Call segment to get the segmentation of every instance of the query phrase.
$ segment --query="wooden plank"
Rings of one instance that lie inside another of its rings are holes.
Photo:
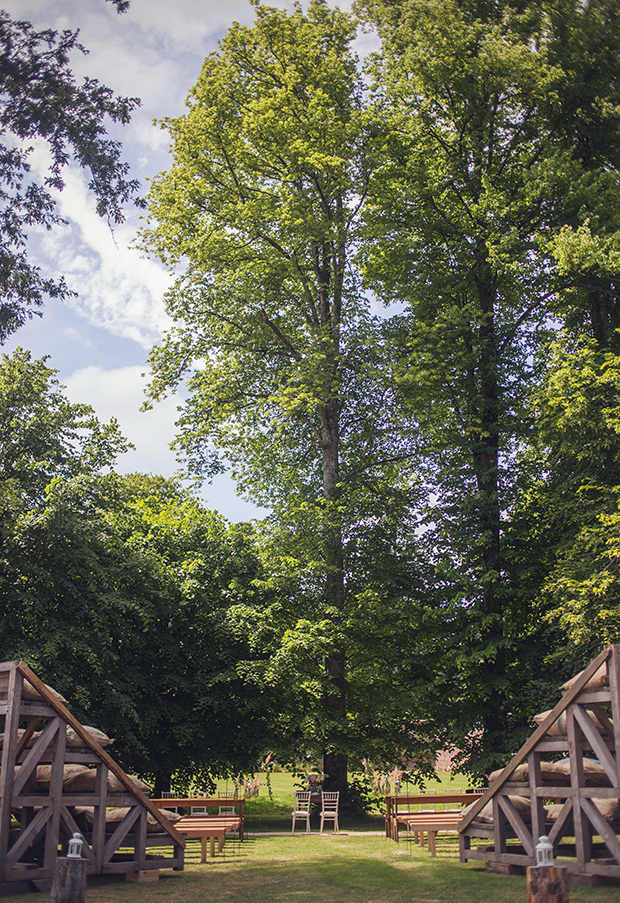
[[[510,864],[525,868],[534,864],[534,859],[523,854],[505,852],[500,854],[492,852],[483,852],[481,851],[480,857],[471,857],[474,858],[479,858],[486,861]]]
[[[45,845],[45,866],[53,869],[58,856],[58,852],[60,828],[64,773],[63,772],[64,756],[66,744],[66,731],[64,723],[58,716],[53,719],[56,724],[56,730],[53,740],[54,760],[51,766],[49,793],[49,798],[54,811],[47,825]],[[40,739],[43,740],[45,731]]]
[[[135,806],[126,815],[106,843],[104,851],[103,860],[104,869],[106,868],[114,854],[122,844],[130,830],[134,825],[140,814],[140,808]]]
[[[530,802],[532,833],[532,837],[536,839],[545,833],[545,817],[543,799],[537,796],[536,791],[541,782],[540,754],[532,750],[528,758],[529,768]]]
[[[63,801],[66,806],[90,806],[98,804],[98,800],[94,793],[89,794],[84,793],[80,794],[63,794]],[[24,793],[23,795],[15,798],[14,805],[23,806],[36,806],[45,805],[48,797],[41,794]],[[135,799],[132,799],[132,805],[135,804]]]
[[[590,838],[589,825],[583,816],[582,808],[579,804],[579,793],[580,787],[585,786],[585,781],[583,767],[583,755],[580,726],[575,716],[575,712],[578,706],[571,703],[567,710],[567,734],[569,742],[569,753],[571,780],[571,796],[573,800],[573,816],[577,862],[580,868],[591,859]]]
[[[20,833],[18,838],[7,854],[6,861],[7,869],[13,869],[18,862],[23,853],[41,832],[52,815],[52,811],[51,807],[43,807],[35,816],[31,823],[24,829]]]
[[[545,752],[553,754],[557,754],[567,752],[568,748],[567,738],[564,737],[560,738],[546,738],[542,740],[536,745],[536,749],[540,752]]]
[[[497,874],[508,875],[510,876],[521,875],[525,872],[525,867],[510,864],[487,861],[485,869],[488,873]]]
[[[571,819],[573,812],[573,802],[571,797],[565,803],[549,834],[549,840],[555,848],[556,843],[563,835],[564,831],[564,827]]]
[[[151,869],[147,870],[134,872],[127,872],[126,877],[127,881],[138,883],[142,883],[158,881],[160,876],[159,869]]]
[[[581,800],[581,807],[585,813],[589,821],[595,829],[597,834],[601,836],[611,854],[620,866],[620,843],[616,835],[593,802],[585,798]]]
[[[606,687],[600,688],[583,689],[579,697],[579,701],[585,705],[609,705],[611,698],[611,691],[610,686]]]
[[[138,871],[138,864],[136,860],[123,860],[121,861],[116,861],[106,862],[103,874],[120,874],[134,871]]]
[[[566,798],[572,795],[572,790],[570,784],[562,784],[560,785],[539,785],[536,789],[536,796],[544,798]]]
[[[502,772],[489,788],[483,797],[479,799],[462,821],[459,831],[464,830],[474,819],[488,801],[508,780],[518,765],[522,762],[544,737],[550,727],[577,697],[590,678],[610,656],[612,647],[608,646],[586,668],[570,689],[566,691],[561,699],[534,733],[523,746],[514,756]]]
[[[60,722],[58,718],[54,718],[46,726],[32,748],[28,752],[25,758],[13,780],[12,795],[12,804],[16,805],[15,801],[21,792],[29,778],[39,762],[41,753],[45,750],[54,737],[59,727]]]
[[[493,831],[494,847],[496,851],[504,851],[506,844],[506,840],[505,819],[502,811],[500,807],[500,798],[499,795],[492,797],[493,827]]]
[[[22,677],[15,666],[9,672],[9,682],[8,687],[9,701],[5,725],[1,760],[0,783],[0,885],[5,878],[7,863],[11,814],[12,784],[17,746],[17,734],[19,723],[19,701],[21,697]]]
[[[416,794],[405,796],[386,797],[386,813],[393,814],[395,806],[416,805],[423,803],[436,803],[440,804],[457,802],[462,803],[471,803],[484,796],[485,791],[479,790],[471,793],[435,794]],[[156,799],[151,801],[159,806],[162,802],[170,805],[187,806],[197,804],[196,800],[187,799],[181,800],[162,800]],[[236,801],[224,798],[220,800],[209,800],[206,804],[217,805],[232,805]],[[198,805],[204,805],[201,800]]]
[[[28,745],[37,728],[43,720],[42,717],[36,717],[29,722],[20,740],[19,740],[16,752],[16,758],[19,762],[21,754],[27,749]]]
[[[147,826],[147,812],[141,808],[140,813],[139,820],[135,834],[136,834],[135,841],[136,857],[139,863],[139,870],[144,871],[146,867],[146,848]]]
[[[612,718],[615,728],[615,739],[616,743],[615,747],[616,769],[620,780],[620,746],[618,738],[620,731],[620,648],[616,645],[612,647],[612,652],[610,660],[608,664],[608,670],[610,677],[610,698],[612,713]]]
[[[620,786],[620,780],[617,765],[609,750],[602,740],[600,735],[593,726],[592,722],[585,709],[580,705],[574,705],[574,713],[576,718],[582,731],[605,770],[611,784],[616,788]]]
[[[535,844],[533,840],[532,835],[527,829],[521,817],[518,813],[509,797],[499,795],[498,800],[499,804],[509,821],[514,831],[521,842],[528,856],[533,856]]]
[[[108,776],[108,771],[107,766],[99,761],[97,764],[97,772],[95,786],[95,793],[97,800],[94,804],[92,840],[92,846],[97,866],[97,871],[101,873],[105,860],[105,838],[106,826],[105,822],[106,816]]]

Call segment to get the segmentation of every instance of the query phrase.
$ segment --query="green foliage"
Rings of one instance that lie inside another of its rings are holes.
[[[32,362],[30,352],[18,348],[11,356],[3,355],[0,364],[0,480],[4,483],[12,482],[19,496],[31,503],[43,501],[45,488],[53,478],[70,478],[80,473],[104,469],[113,463],[117,455],[131,447],[122,436],[115,418],[105,425],[97,420],[91,407],[84,404],[71,404],[64,395],[53,370],[46,365],[47,357]]]
[[[416,518],[409,514],[421,487],[410,464],[411,440],[398,434],[398,397],[384,363],[390,350],[361,290],[353,256],[359,242],[360,214],[376,159],[376,123],[365,110],[363,84],[350,44],[356,30],[353,18],[314,0],[305,14],[297,7],[291,15],[257,4],[254,28],[233,25],[218,51],[207,58],[183,117],[163,122],[173,138],[173,168],[154,181],[150,197],[151,221],[141,240],[145,248],[173,266],[186,268],[167,297],[168,311],[177,324],[151,356],[154,373],[150,396],[155,400],[188,375],[189,398],[180,419],[177,444],[195,475],[211,474],[221,466],[217,453],[230,462],[240,487],[274,512],[262,534],[273,594],[268,608],[235,608],[230,613],[270,656],[265,679],[281,690],[275,754],[280,762],[296,756],[323,757],[331,786],[344,788],[347,755],[400,755],[403,721],[415,706],[413,693],[393,678],[399,642],[377,656],[377,636],[389,634],[388,623],[402,625],[403,636],[415,636],[425,575],[418,561],[399,561],[399,552],[412,552],[410,537]],[[405,582],[414,573],[413,589]]]
[[[618,150],[617,3],[600,0],[591,4],[528,3],[413,0],[401,3],[371,2],[358,4],[380,32],[384,46],[371,63],[374,97],[385,137],[382,165],[373,172],[365,212],[364,272],[370,284],[386,302],[405,302],[405,311],[388,324],[394,372],[409,419],[400,430],[417,431],[429,493],[423,538],[434,566],[445,617],[435,619],[435,628],[445,636],[445,663],[435,674],[435,709],[441,704],[465,766],[481,775],[505,761],[529,728],[528,690],[536,683],[536,661],[554,633],[547,624],[536,632],[522,626],[535,624],[532,588],[549,558],[537,561],[505,539],[522,466],[516,452],[529,441],[534,415],[528,397],[537,374],[532,362],[560,315],[573,327],[588,322],[601,344],[612,343],[617,317],[615,274],[619,196],[615,171]]]
[[[620,364],[616,353],[601,350],[595,340],[579,339],[563,333],[551,349],[546,365],[546,380],[535,396],[537,432],[537,443],[529,453],[526,467],[531,477],[523,482],[523,488],[513,520],[511,544],[522,532],[532,537],[531,523],[535,519],[539,538],[537,555],[542,551],[547,566],[538,578],[540,596],[536,611],[559,634],[550,648],[551,657],[564,655],[575,670],[598,652],[604,643],[617,642],[620,634],[617,561],[620,443]]]
[[[263,575],[251,527],[229,525],[173,481],[141,475],[100,474],[126,446],[115,423],[100,425],[88,406],[69,404],[44,360],[34,362],[20,349],[11,358],[4,356],[0,370],[0,427],[2,434],[0,497],[0,655],[3,660],[23,659],[69,698],[78,717],[105,730],[116,739],[115,756],[132,771],[153,778],[162,790],[176,771],[179,784],[195,781],[210,787],[210,774],[252,768],[264,752],[274,700],[253,677],[244,660],[261,658],[229,611],[258,602],[265,592],[252,582]]]

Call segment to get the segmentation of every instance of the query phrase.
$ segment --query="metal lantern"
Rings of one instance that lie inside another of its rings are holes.
[[[553,847],[546,835],[540,837],[535,849],[536,854],[537,866],[553,866]]]
[[[80,834],[74,833],[73,837],[69,840],[67,858],[77,859],[81,859],[81,849],[84,841]]]

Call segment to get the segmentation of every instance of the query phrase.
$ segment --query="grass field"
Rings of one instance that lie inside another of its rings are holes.
[[[250,835],[241,843],[227,841],[223,855],[200,866],[198,841],[188,841],[186,870],[182,872],[162,871],[159,882],[138,885],[121,882],[110,884],[89,884],[85,903],[251,903],[415,903],[524,903],[526,896],[525,878],[489,875],[479,863],[463,865],[458,862],[458,846],[454,835],[440,835],[437,858],[431,859],[427,851],[412,844],[396,844],[377,834],[349,832],[339,834],[280,836]],[[620,903],[620,887],[587,888],[570,887],[570,903]],[[32,903],[33,897],[12,897],[15,903]]]

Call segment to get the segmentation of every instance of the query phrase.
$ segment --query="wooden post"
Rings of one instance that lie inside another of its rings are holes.
[[[83,859],[59,857],[56,861],[51,891],[50,903],[84,903],[85,899],[86,886],[87,860]]]
[[[568,903],[568,888],[566,876],[566,868],[557,866],[527,867],[527,903]]]

